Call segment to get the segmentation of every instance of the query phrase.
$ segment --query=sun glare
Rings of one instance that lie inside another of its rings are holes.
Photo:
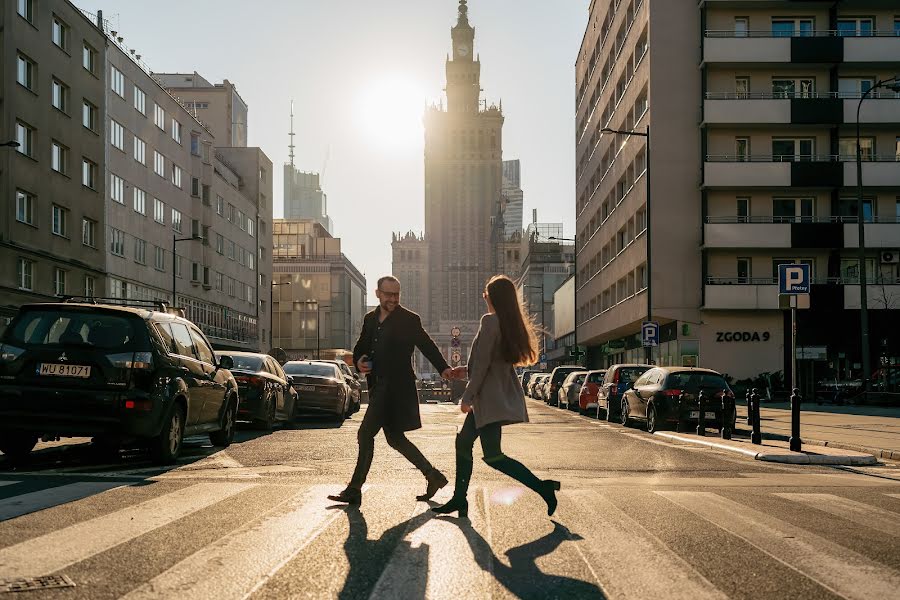
[[[359,113],[362,128],[374,144],[387,148],[409,148],[422,144],[423,134],[422,118],[424,109],[424,96],[423,91],[406,79],[394,77],[374,82],[366,88],[360,98]]]

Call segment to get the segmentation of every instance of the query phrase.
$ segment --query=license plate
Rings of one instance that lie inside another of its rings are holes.
[[[41,363],[38,371],[39,375],[74,377],[79,378],[90,378],[91,367],[82,365],[58,364],[53,363]]]
[[[312,392],[316,389],[314,385],[301,385],[297,387],[298,391],[303,391]]]
[[[715,419],[716,417],[716,413],[714,412],[705,412],[705,419]],[[689,419],[690,418],[699,418],[699,411],[690,411]]]

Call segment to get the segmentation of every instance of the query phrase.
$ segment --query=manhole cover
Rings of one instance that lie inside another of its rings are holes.
[[[20,592],[49,589],[54,588],[75,587],[75,583],[67,576],[63,575],[51,575],[49,576],[22,578],[0,580],[0,593]]]

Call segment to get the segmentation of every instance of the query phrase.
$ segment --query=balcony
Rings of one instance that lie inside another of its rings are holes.
[[[900,54],[900,38],[893,32],[875,32],[881,35],[842,38],[844,43],[843,52],[843,59],[845,63],[883,63],[891,60],[896,61]]]
[[[896,187],[900,186],[900,155],[879,155],[870,160],[864,160],[862,166],[863,186],[871,186]],[[855,156],[842,156],[843,164],[843,185],[852,187],[857,185],[857,174]]]
[[[704,169],[704,187],[836,187],[844,185],[841,165],[835,155],[795,155],[707,155]]]
[[[729,310],[741,309],[748,310],[775,310],[779,308],[778,291],[777,281],[770,278],[731,278],[709,277],[705,289],[705,298],[703,308]]]
[[[879,93],[875,98],[870,97],[863,101],[860,112],[860,123],[882,123],[893,124],[900,123],[900,94]],[[856,123],[856,115],[859,102],[859,98],[849,98],[843,93],[843,123]]]
[[[705,30],[703,59],[705,63],[729,63],[736,64],[759,63],[800,63],[811,64],[856,63],[881,63],[890,62],[892,57],[900,56],[900,39],[894,31],[875,31],[863,36],[846,36],[835,30],[799,30],[775,33],[771,30],[736,31],[732,30]]]
[[[874,310],[895,309],[900,309],[900,282],[892,282],[888,283],[876,283],[867,285],[867,308]],[[845,285],[843,290],[844,296],[844,309],[859,310],[861,305],[859,284],[855,285]]]
[[[707,30],[703,50],[703,63],[731,63],[735,64],[758,63],[791,63],[791,38],[755,37],[736,37],[734,31],[721,31]]]
[[[782,98],[777,99],[771,94],[723,94],[707,93],[704,105],[703,124],[712,124],[735,125],[769,123],[776,124],[791,124],[791,100]]]
[[[871,218],[873,222],[864,224],[865,236],[865,247],[872,248],[900,249],[900,217],[876,217]],[[859,243],[858,228],[855,217],[849,217],[848,220],[852,220],[853,224],[848,223],[843,225],[844,246],[848,248],[858,248]]]
[[[791,248],[791,224],[774,222],[772,217],[708,217],[707,222],[704,226],[704,247],[711,248]]]

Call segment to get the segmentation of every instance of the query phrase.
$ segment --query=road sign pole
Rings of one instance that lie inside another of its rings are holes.
[[[796,296],[792,298],[791,315],[791,358],[792,362],[791,371],[791,390],[797,388],[797,350],[796,346],[797,330],[796,316],[797,310],[796,306],[797,302],[797,298]]]

